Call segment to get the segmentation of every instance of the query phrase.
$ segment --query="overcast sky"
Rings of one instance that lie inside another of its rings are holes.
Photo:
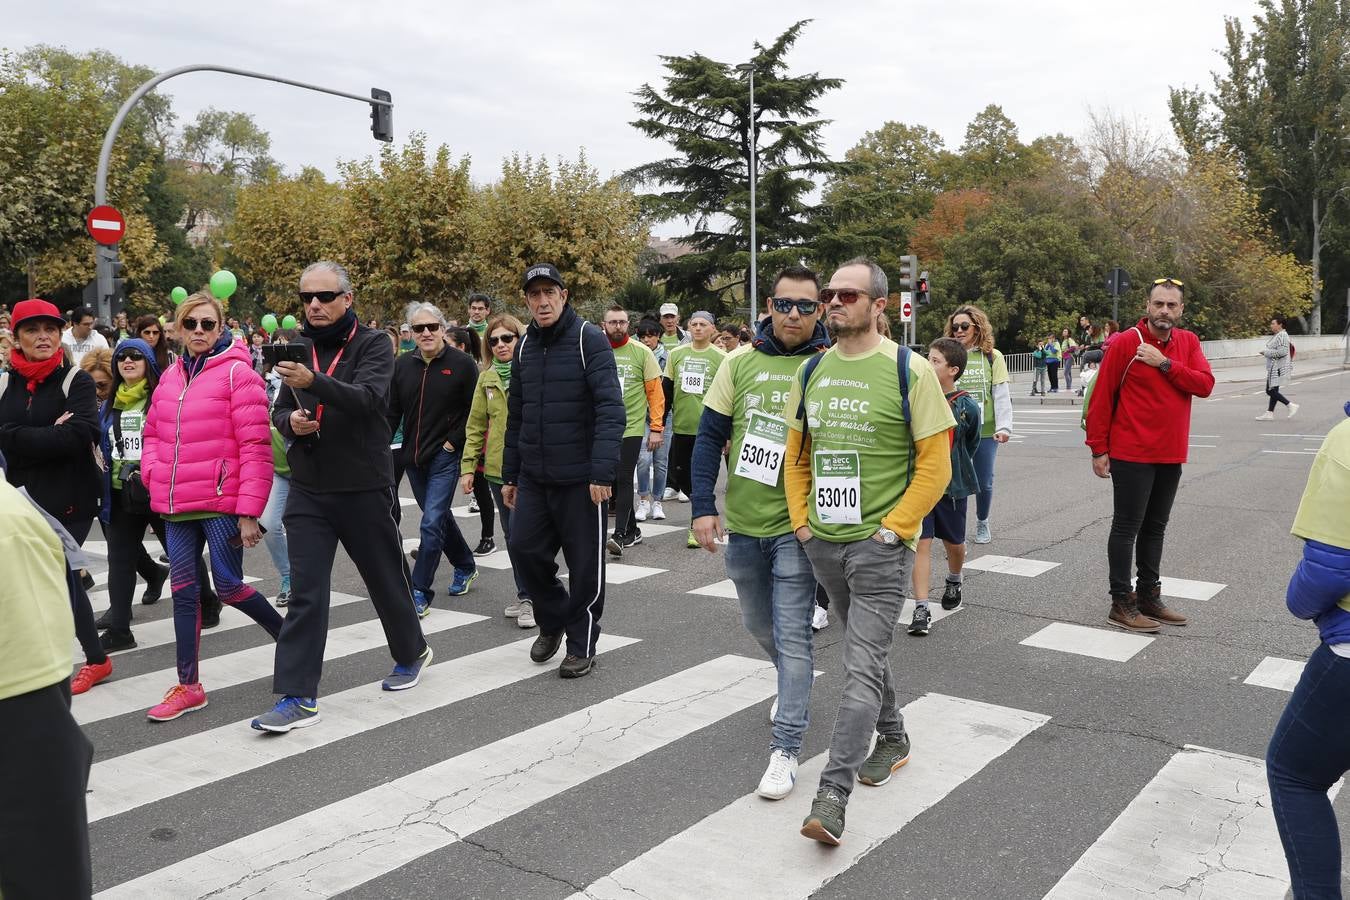
[[[1251,20],[1255,0],[1135,0],[1120,4],[1061,0],[835,0],[831,3],[689,0],[661,4],[613,1],[436,3],[429,0],[281,0],[192,4],[162,0],[42,0],[17,4],[6,14],[0,45],[12,48],[47,42],[78,51],[101,48],[157,70],[212,61],[365,94],[374,86],[393,92],[395,132],[425,131],[430,142],[470,156],[476,181],[492,180],[503,158],[513,152],[573,157],[581,147],[604,176],[659,157],[667,147],[640,136],[628,123],[634,118],[632,91],[645,81],[658,85],[664,72],[659,56],[698,52],[733,64],[750,58],[755,40],[767,44],[798,19],[813,18],[789,57],[791,70],[844,78],[846,84],[821,101],[827,152],[839,157],[867,131],[893,119],[933,127],[955,150],[971,117],[989,103],[1000,104],[1027,141],[1046,132],[1082,136],[1091,110],[1136,118],[1156,132],[1168,133],[1167,87],[1212,84],[1226,15]],[[194,73],[165,84],[182,122],[206,106],[250,112],[273,139],[273,154],[289,172],[311,164],[331,173],[337,160],[369,155],[379,148],[369,134],[368,107],[341,99],[215,73]]]

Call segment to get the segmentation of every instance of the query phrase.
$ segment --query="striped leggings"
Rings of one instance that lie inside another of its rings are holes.
[[[239,535],[238,520],[232,516],[215,516],[207,519],[184,521],[166,521],[167,552],[169,556],[177,655],[177,668],[180,684],[196,684],[199,680],[198,666],[201,624],[200,587],[197,577],[197,562],[205,546],[209,551],[210,567],[221,602],[235,607],[258,623],[276,640],[284,619],[261,594],[243,582],[243,548],[231,545],[230,541]]]

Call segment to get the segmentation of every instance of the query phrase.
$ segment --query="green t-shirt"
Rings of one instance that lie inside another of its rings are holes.
[[[1344,419],[1329,432],[1314,459],[1293,524],[1292,533],[1297,536],[1342,548],[1350,548],[1350,518],[1345,513],[1347,497],[1350,497],[1350,419]],[[1350,594],[1340,604],[1342,608],[1350,607]]]
[[[643,435],[647,421],[648,403],[645,388],[646,380],[661,379],[661,371],[651,350],[638,341],[630,339],[620,347],[613,350],[627,419],[624,438]]]
[[[692,344],[677,345],[670,353],[665,375],[672,380],[674,388],[674,433],[684,435],[697,435],[704,399],[726,354],[713,343],[702,350],[696,350]]]
[[[785,409],[792,384],[808,355],[776,356],[752,350],[737,351],[729,355],[718,370],[705,400],[705,407],[732,419],[731,454],[726,492],[725,519],[728,531],[756,538],[774,537],[792,532],[782,477],[782,466],[786,440]]]
[[[805,394],[805,409],[811,442],[812,494],[809,504],[809,524],[814,536],[836,544],[871,538],[900,500],[909,483],[914,454],[913,443],[956,426],[951,410],[928,360],[916,353],[910,353],[909,374],[910,424],[904,422],[897,368],[899,345],[884,338],[876,348],[858,356],[845,356],[836,347],[828,351],[814,370]],[[796,416],[801,402],[800,379],[794,379],[786,408],[789,427],[801,432],[804,423]],[[916,536],[911,536],[910,547],[916,546]]]
[[[663,332],[659,339],[661,344],[670,349],[680,346],[683,340],[681,334],[677,331],[674,335],[668,334]]]
[[[992,352],[993,361],[991,366],[988,358],[980,350],[972,349],[968,354],[967,365],[956,385],[958,389],[967,391],[980,406],[982,414],[981,437],[988,438],[994,435],[996,426],[993,393],[993,386],[1009,382],[1009,374],[1006,362],[1002,353],[995,348]]]

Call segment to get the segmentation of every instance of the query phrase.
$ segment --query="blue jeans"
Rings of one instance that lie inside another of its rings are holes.
[[[645,431],[637,466],[637,489],[640,497],[651,497],[657,501],[661,500],[667,485],[668,460],[672,438],[672,415],[668,413],[664,423],[664,439],[660,447],[653,451],[647,449],[647,442],[650,437],[650,428]]]
[[[1350,659],[1339,657],[1322,643],[1309,659],[1270,741],[1266,761],[1274,815],[1289,867],[1295,898],[1340,898],[1341,879],[1341,849],[1337,821],[1327,792],[1350,768],[1350,718],[1344,714],[1350,698]]]
[[[451,512],[451,504],[460,474],[460,456],[441,447],[427,464],[409,466],[406,472],[416,500],[422,512],[420,527],[420,544],[412,575],[413,589],[425,592],[428,597],[434,596],[434,584],[440,556],[442,552],[457,570],[471,572],[477,570],[474,557]]]
[[[521,578],[510,545],[511,522],[512,510],[505,505],[502,494],[503,484],[491,481],[487,482],[499,514],[504,542],[512,565],[513,575],[517,591],[517,599],[529,599],[522,585]]]
[[[283,518],[290,491],[290,478],[274,473],[272,487],[267,504],[258,522],[266,530],[263,540],[279,574],[283,579],[290,579],[290,567],[286,535]]]
[[[813,653],[811,624],[815,603],[815,582],[809,560],[793,533],[761,539],[730,532],[726,549],[726,572],[736,586],[744,625],[777,667],[778,705],[770,746],[796,756],[800,754],[803,736],[808,724],[809,699],[813,678]]]
[[[989,518],[992,501],[994,482],[994,467],[998,442],[991,437],[983,437],[973,458],[978,488],[976,496],[976,505],[977,519],[983,521]]]

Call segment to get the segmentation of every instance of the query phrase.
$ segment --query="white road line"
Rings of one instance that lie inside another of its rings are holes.
[[[93,612],[98,615],[110,608],[110,593],[106,590],[96,590],[88,594]],[[171,585],[166,581],[160,602],[171,602]],[[139,603],[139,597],[143,590],[142,584],[139,580],[133,592],[133,604]],[[246,584],[255,584],[260,583],[262,579],[254,576],[245,575],[242,580]],[[96,585],[102,583],[106,584],[107,572],[94,574]]]
[[[1225,584],[1191,580],[1164,576],[1160,578],[1161,584],[1161,593],[1165,596],[1191,600],[1208,601],[1225,588]]]
[[[733,583],[729,578],[718,582],[688,591],[688,594],[714,597],[728,599],[738,599],[738,594]]]
[[[1289,434],[1263,433],[1259,436],[1266,437],[1321,441],[1325,440],[1326,434]]]
[[[1072,624],[1056,622],[1046,626],[1018,643],[1023,645],[1120,662],[1126,662],[1155,639],[1142,635],[1093,628]]]
[[[985,555],[965,563],[965,568],[1026,577],[1036,577],[1059,566],[1061,563],[996,555]]]
[[[930,693],[904,707],[906,726],[915,743],[911,760],[894,778],[894,783],[878,788],[856,787],[849,802],[843,846],[832,849],[812,846],[798,831],[814,796],[815,784],[829,754],[821,754],[803,763],[798,772],[796,790],[784,801],[771,802],[749,793],[615,870],[568,900],[627,900],[634,897],[670,897],[676,889],[684,897],[772,897],[782,900],[806,898],[857,862],[1049,720],[1041,714]],[[752,849],[746,842],[753,835]]]
[[[607,585],[616,585],[625,584],[640,579],[664,573],[665,569],[610,562],[605,567],[605,580]],[[568,578],[570,573],[562,573],[559,578]]]
[[[1272,814],[1263,761],[1190,745],[1172,757],[1046,896],[1044,900],[1078,900],[1114,897],[1211,897],[1233,900],[1244,898],[1282,898],[1289,887],[1288,870]]]
[[[383,692],[378,681],[319,699],[322,720],[318,725],[282,736],[264,735],[251,729],[247,719],[108,759],[93,765],[89,781],[88,818],[91,823],[351,737],[402,719],[428,712],[544,673],[556,678],[556,667],[536,665],[527,654],[533,637],[427,667],[418,688],[399,692]],[[598,644],[600,655],[639,642],[635,639],[607,634]],[[259,697],[259,713],[272,699],[270,693]],[[161,726],[171,731],[172,723]]]
[[[156,703],[164,690],[177,682],[176,668],[170,668],[103,683],[98,688],[73,698],[72,713],[78,723],[85,724],[148,708]],[[223,689],[272,676],[276,644],[269,643],[237,652],[200,660],[200,680],[207,689]],[[386,646],[386,639],[381,621],[373,619],[330,631],[328,635],[323,659],[331,660]],[[432,634],[486,620],[487,617],[454,611],[433,609],[421,625],[424,634]]]
[[[1217,446],[1213,444],[1195,444],[1194,443],[1187,445],[1191,448],[1204,448],[1213,449]]]
[[[929,607],[932,623],[936,623],[965,609],[964,605],[953,610],[943,610],[940,600],[930,598]],[[912,619],[916,603],[913,598],[906,598],[899,616],[897,627],[902,630],[907,628]]]
[[[771,664],[736,656],[723,656],[410,774],[177,863],[97,895],[102,898],[191,897],[234,898],[332,896],[365,883],[677,741],[774,695],[775,671]]]
[[[1317,451],[1303,450],[1262,450],[1261,452],[1265,454],[1294,455],[1316,455]]]
[[[1242,683],[1287,692],[1292,692],[1300,679],[1306,664],[1304,660],[1292,660],[1266,656]]]

